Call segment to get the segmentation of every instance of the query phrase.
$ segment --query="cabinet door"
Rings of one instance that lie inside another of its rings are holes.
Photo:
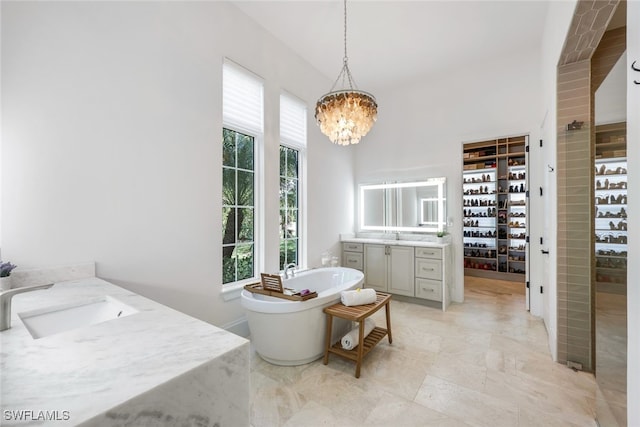
[[[423,258],[438,259],[442,259],[442,248],[420,247],[415,247],[415,256],[418,257]]]
[[[371,288],[385,292],[387,291],[387,257],[385,249],[385,245],[365,244],[364,246],[365,264],[365,287]]]
[[[356,269],[362,271],[363,269],[363,254],[355,252],[349,252],[345,251],[343,254],[343,266],[346,267]]]
[[[442,261],[438,260],[423,258],[419,258],[416,260],[415,273],[416,277],[437,280],[442,280]]]
[[[431,300],[438,301],[442,301],[442,282],[440,281],[418,278],[416,278],[416,297]]]
[[[344,243],[343,244],[343,249],[344,251],[355,252],[363,252],[363,244],[361,243],[356,243],[346,242]]]
[[[401,295],[410,296],[415,296],[414,271],[414,248],[403,246],[390,246],[389,264],[389,281],[388,286],[389,292]]]

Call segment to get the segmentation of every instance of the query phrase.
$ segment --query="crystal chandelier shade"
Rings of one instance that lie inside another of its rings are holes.
[[[315,112],[315,118],[320,129],[333,143],[341,145],[357,144],[371,129],[377,118],[377,103],[373,95],[355,88],[355,83],[348,66],[347,47],[347,23],[346,0],[344,0],[344,56],[342,69],[329,93],[322,96],[317,102]],[[341,79],[343,87],[349,88],[334,91],[335,86]]]
[[[366,92],[354,90],[341,90],[325,94],[317,103],[315,117],[322,132],[334,143],[341,145],[357,144],[363,136],[367,134],[377,119],[377,104],[375,98]]]

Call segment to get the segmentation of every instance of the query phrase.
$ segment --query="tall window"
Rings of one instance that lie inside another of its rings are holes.
[[[299,244],[299,165],[299,151],[282,145],[280,147],[280,270],[290,263],[298,264]]]
[[[290,263],[300,265],[302,248],[301,239],[302,221],[301,172],[306,144],[306,119],[307,113],[305,104],[289,95],[283,94],[280,98],[280,130],[281,134],[280,157],[280,270]]]
[[[256,160],[263,131],[263,86],[260,79],[238,66],[226,61],[223,67],[223,121],[222,210],[222,263],[223,285],[254,278],[257,270],[256,262],[257,220],[260,213],[257,209]]]
[[[254,276],[255,194],[254,145],[255,138],[229,129],[223,129],[223,258],[223,284],[250,278]]]

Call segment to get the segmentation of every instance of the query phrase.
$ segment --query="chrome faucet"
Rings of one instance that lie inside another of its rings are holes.
[[[55,284],[51,283],[51,284],[23,287],[15,288],[0,292],[0,332],[11,328],[11,302],[14,295],[27,292],[50,288]]]
[[[293,277],[295,276],[295,271],[293,270],[297,267],[295,263],[290,263],[286,265],[284,269],[284,279],[288,279],[289,277],[289,270],[292,278]]]

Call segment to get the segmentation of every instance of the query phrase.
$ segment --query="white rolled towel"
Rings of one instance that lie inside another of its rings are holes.
[[[358,346],[359,342],[359,325],[343,336],[341,340],[342,349],[351,350]],[[364,337],[368,336],[375,327],[375,323],[372,319],[368,318],[364,320]]]
[[[368,304],[376,302],[377,297],[375,290],[370,288],[363,289],[358,289],[354,290],[341,292],[341,301],[343,305],[348,306],[354,306]]]

